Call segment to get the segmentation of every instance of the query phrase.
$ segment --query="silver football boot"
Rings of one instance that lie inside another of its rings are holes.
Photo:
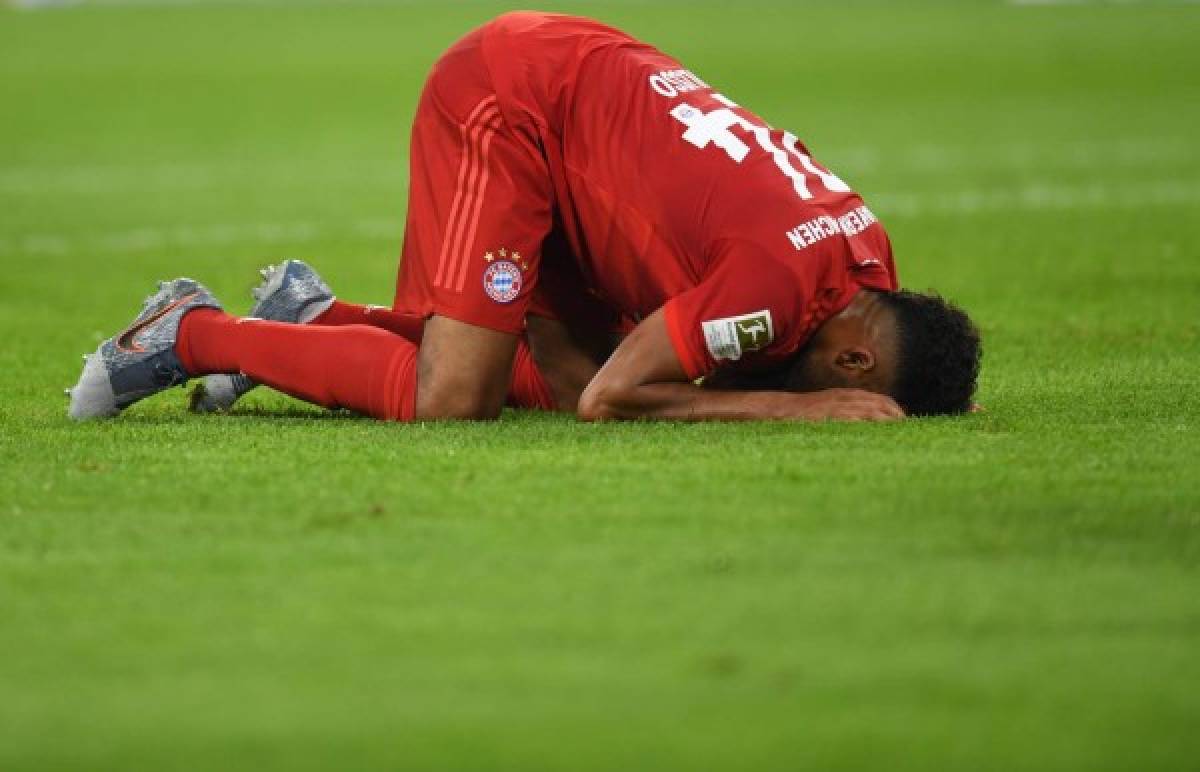
[[[306,324],[328,309],[335,299],[331,289],[310,266],[300,260],[287,260],[278,265],[271,265],[260,271],[263,283],[251,291],[256,301],[248,316],[265,320],[297,324]],[[192,411],[203,413],[228,411],[240,397],[258,384],[244,374],[224,375],[208,375],[191,393],[190,406]]]
[[[117,335],[104,341],[93,354],[84,356],[84,366],[79,382],[66,392],[70,398],[69,417],[78,420],[116,416],[123,409],[144,398],[173,386],[185,383],[188,377],[174,349],[181,320],[185,314],[198,308],[221,309],[221,305],[207,289],[192,279],[181,278],[160,283],[158,291],[144,302],[142,310],[129,327]]]

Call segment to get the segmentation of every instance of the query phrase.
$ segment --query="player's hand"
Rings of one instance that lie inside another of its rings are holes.
[[[801,417],[808,420],[863,421],[885,421],[904,419],[905,413],[890,396],[864,390],[845,388],[836,388],[799,395],[804,397]]]

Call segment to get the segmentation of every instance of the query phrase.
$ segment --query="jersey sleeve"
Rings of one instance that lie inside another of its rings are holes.
[[[881,225],[875,224],[861,237],[849,239],[848,246],[850,253],[848,266],[854,280],[860,285],[881,290],[894,291],[900,287],[890,241]]]
[[[739,361],[748,355],[768,355],[792,352],[803,341],[805,306],[803,299],[811,296],[813,288],[806,286],[804,276],[773,260],[742,261],[731,255],[723,260],[714,271],[695,287],[669,300],[664,307],[664,314],[671,343],[688,378],[693,380],[705,376],[722,364]]]

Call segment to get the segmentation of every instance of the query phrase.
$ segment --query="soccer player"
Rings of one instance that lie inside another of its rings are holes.
[[[772,127],[663,53],[616,30],[585,18],[512,12],[461,38],[435,65],[421,96],[412,134],[409,210],[394,305],[387,313],[332,300],[300,314],[316,275],[281,276],[265,288],[292,306],[275,321],[229,317],[203,287],[185,279],[162,285],[129,329],[100,345],[72,393],[71,416],[112,415],[138,399],[196,375],[237,372],[311,402],[393,420],[497,417],[513,384],[525,384],[527,402],[575,409],[583,419],[893,419],[908,415],[956,414],[969,410],[980,360],[979,334],[964,313],[935,296],[899,291],[890,245],[881,223],[844,181],[816,161],[795,135]],[[610,332],[620,338],[610,357],[602,342]]]

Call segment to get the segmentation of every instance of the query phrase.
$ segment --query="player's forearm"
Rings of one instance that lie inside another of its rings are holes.
[[[578,416],[587,421],[650,419],[695,421],[712,420],[889,420],[903,417],[903,412],[891,397],[857,389],[829,389],[817,392],[751,391],[704,389],[690,382],[669,339],[661,309],[643,321],[621,344],[584,390],[579,402]]]
[[[654,383],[625,389],[613,388],[586,391],[580,403],[580,416],[586,420],[623,420],[646,419],[691,421],[806,420],[823,417],[814,415],[812,408],[812,395],[782,392],[716,391],[702,389],[690,383]]]
[[[904,418],[904,413],[890,397],[857,389],[831,389],[807,393],[764,391],[718,391],[703,389],[689,383],[656,383],[628,386],[594,381],[581,398],[578,415],[588,421],[644,419],[699,421],[789,420],[794,421],[884,421]]]

